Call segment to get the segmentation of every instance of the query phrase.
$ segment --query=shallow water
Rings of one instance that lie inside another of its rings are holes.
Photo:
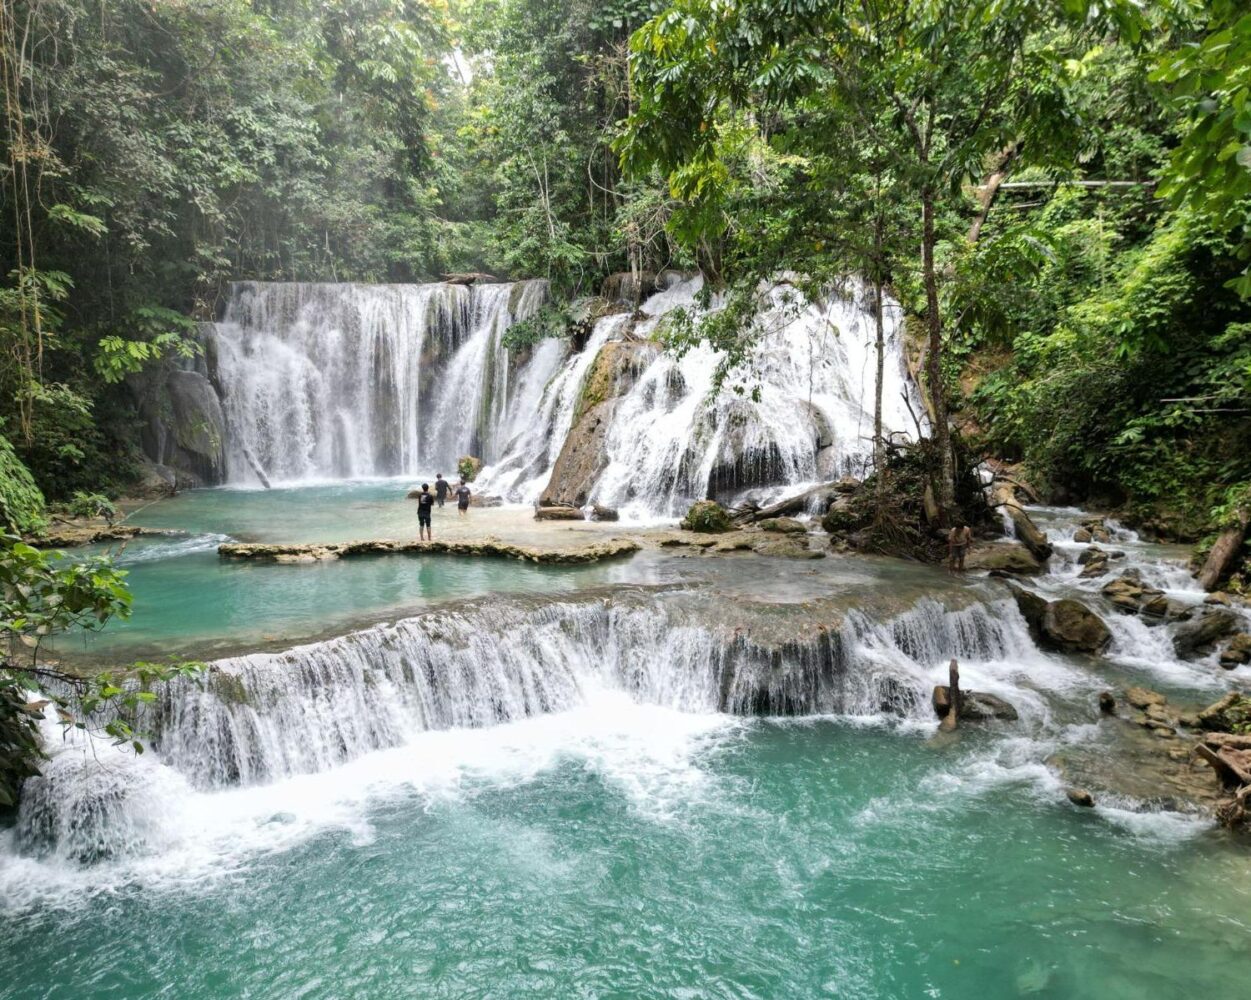
[[[103,866],[88,875],[31,861],[3,874],[5,888],[52,907],[0,916],[5,998],[178,996],[433,997],[970,997],[1157,998],[1241,996],[1251,952],[1251,858],[1197,821],[1072,809],[1041,767],[1015,764],[988,736],[932,746],[925,733],[816,720],[785,724],[738,721],[637,706],[607,692],[580,710],[488,730],[428,734],[406,747],[369,756],[343,769],[257,788],[197,795],[181,845],[155,857]]]

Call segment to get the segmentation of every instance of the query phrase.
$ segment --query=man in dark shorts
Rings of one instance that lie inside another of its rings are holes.
[[[443,507],[447,495],[449,491],[450,485],[440,473],[436,477],[435,489],[437,506]]]
[[[973,539],[972,531],[962,519],[957,519],[948,536],[949,554],[949,572],[963,572],[965,568],[965,557]]]
[[[432,512],[436,496],[430,492],[428,484],[422,483],[421,492],[418,497],[418,508],[419,540],[432,540]]]
[[[455,492],[456,493],[459,515],[464,516],[468,510],[471,492],[465,480],[462,478],[459,483]]]

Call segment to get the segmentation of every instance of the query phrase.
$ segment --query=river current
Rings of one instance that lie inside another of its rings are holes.
[[[1094,810],[1070,806],[1053,760],[1117,746],[1123,724],[1098,721],[1096,692],[1138,682],[1199,704],[1251,672],[1173,658],[1164,632],[1112,613],[1077,572],[1076,511],[1036,511],[1058,548],[1051,573],[1028,584],[1049,596],[1081,593],[1115,630],[1106,657],[1069,657],[1037,650],[1000,582],[852,556],[809,561],[651,552],[601,567],[542,570],[516,563],[393,557],[308,566],[242,566],[216,561],[218,536],[274,539],[291,523],[348,538],[402,526],[408,510],[395,483],[256,494],[212,490],[151,508],[141,519],[192,533],[126,549],[140,610],[114,641],[119,657],[181,637],[188,654],[227,637],[232,647],[207,680],[171,691],[153,711],[153,747],[142,756],[60,742],[14,828],[0,832],[0,997],[968,997],[1240,997],[1251,952],[1251,858],[1207,818],[1173,803],[1102,794]],[[1010,700],[1021,718],[939,737],[927,699],[955,655],[966,686]],[[1150,580],[1184,602],[1200,601],[1175,551],[1118,531],[1114,546]],[[307,638],[304,646],[258,641],[259,629]]]

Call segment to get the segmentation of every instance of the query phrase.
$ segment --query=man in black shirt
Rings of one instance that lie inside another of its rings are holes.
[[[432,540],[431,516],[436,496],[430,492],[428,484],[423,483],[421,488],[422,492],[418,497],[418,508],[419,540]]]
[[[441,473],[436,476],[435,492],[437,505],[443,508],[450,486]]]
[[[458,510],[460,515],[465,515],[469,507],[471,491],[466,481],[462,478],[455,492],[458,500]]]

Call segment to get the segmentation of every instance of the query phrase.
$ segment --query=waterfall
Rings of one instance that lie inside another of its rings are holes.
[[[852,615],[822,628],[783,629],[778,641],[703,627],[694,615],[653,592],[627,592],[545,604],[522,598],[478,602],[450,612],[435,612],[278,653],[260,653],[217,661],[205,677],[166,684],[144,722],[152,746],[141,758],[102,746],[100,759],[77,733],[64,740],[54,722],[45,725],[52,760],[24,786],[15,841],[26,854],[53,854],[78,864],[161,847],[164,818],[185,796],[234,786],[257,786],[334,769],[374,751],[403,746],[427,731],[476,729],[576,709],[595,691],[618,690],[634,701],[689,712],[776,716],[836,714],[930,720],[929,691],[949,656],[975,663],[1025,657],[1033,647],[1011,603],[951,610],[930,599],[887,624]]]
[[[604,467],[590,495],[593,501],[620,508],[629,517],[678,516],[695,500],[710,494],[729,501],[754,488],[791,490],[848,473],[863,475],[872,450],[873,404],[876,362],[872,313],[863,305],[864,289],[853,283],[845,293],[832,292],[819,302],[808,302],[793,286],[781,283],[761,290],[763,306],[754,321],[758,339],[746,363],[730,371],[723,390],[715,392],[715,375],[723,356],[704,342],[680,357],[653,349],[636,351],[640,371],[629,385],[620,385],[604,444]],[[640,347],[660,332],[665,315],[676,309],[690,310],[699,321],[703,314],[696,304],[703,281],[697,277],[658,293],[643,304],[641,321],[619,314],[599,320],[584,351],[570,356],[548,384],[529,431],[510,440],[498,465],[484,470],[484,482],[510,499],[531,502],[546,490],[559,450],[575,427],[575,415],[588,374],[606,344],[628,338]],[[901,309],[891,302],[886,308],[883,422],[887,434],[915,431],[907,400],[917,414],[923,412],[903,359]]]
[[[500,338],[510,324],[531,314],[547,294],[545,281],[496,285],[381,285],[242,282],[233,285],[223,318],[211,328],[210,345],[213,375],[222,395],[227,427],[227,475],[229,482],[257,483],[252,458],[269,479],[278,482],[417,474],[437,465],[452,467],[461,453],[488,455],[495,444],[495,428],[509,404],[510,364]]]

